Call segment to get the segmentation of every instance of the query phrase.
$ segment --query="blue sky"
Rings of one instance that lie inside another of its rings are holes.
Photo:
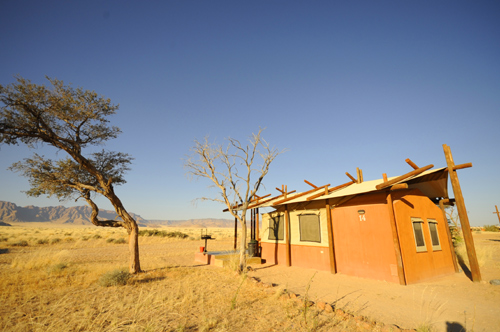
[[[277,194],[275,187],[286,184],[289,190],[307,191],[306,179],[318,185],[337,185],[348,181],[345,171],[355,174],[357,166],[363,170],[365,180],[401,175],[412,170],[403,160],[410,158],[418,165],[446,166],[442,144],[450,145],[456,164],[472,162],[473,168],[458,171],[471,224],[480,225],[498,223],[493,207],[500,204],[500,3],[496,1],[73,1],[0,1],[0,83],[4,85],[14,82],[13,75],[18,74],[37,83],[46,83],[45,75],[103,94],[121,107],[111,122],[123,130],[123,134],[104,148],[130,153],[135,159],[127,178],[128,183],[115,189],[127,209],[147,219],[229,218],[220,204],[211,202],[191,203],[196,197],[216,195],[204,180],[188,181],[182,162],[194,140],[209,136],[220,141],[229,136],[242,140],[265,126],[264,138],[274,147],[289,150],[277,158],[264,182],[269,193]],[[59,205],[58,200],[26,197],[21,191],[29,189],[25,178],[6,170],[12,163],[32,155],[28,148],[0,146],[0,199],[22,205]],[[52,147],[38,148],[37,153],[57,157]],[[111,209],[111,204],[99,199],[100,208]]]

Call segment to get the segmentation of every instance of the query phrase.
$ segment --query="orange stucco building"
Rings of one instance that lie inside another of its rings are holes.
[[[376,189],[391,179],[384,179],[362,182],[354,182],[335,190],[322,187],[303,193],[285,195],[255,203],[252,208],[266,207],[275,209],[271,212],[262,214],[262,224],[259,234],[262,258],[271,263],[330,271],[343,274],[404,284],[409,284],[458,272],[447,221],[442,210],[437,204],[442,198],[448,198],[447,186],[448,178],[447,168],[441,168],[405,178],[388,187]]]

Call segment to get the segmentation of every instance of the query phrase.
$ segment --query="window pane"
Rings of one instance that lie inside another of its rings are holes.
[[[415,241],[416,249],[417,252],[423,252],[427,251],[425,240],[423,232],[423,220],[420,218],[411,218],[413,229]]]
[[[283,216],[276,216],[278,217],[274,217],[268,222],[270,223],[269,228],[269,235],[268,239],[271,240],[283,240],[284,238],[284,220]]]
[[[428,219],[429,231],[430,231],[432,246],[433,250],[440,250],[441,248],[439,240],[438,232],[437,227],[437,223],[436,221],[432,219]]]
[[[413,223],[415,236],[416,244],[418,247],[425,246],[424,238],[423,236],[422,223],[418,222],[415,222]]]
[[[321,242],[321,237],[320,220],[318,215],[309,214],[309,215],[299,215],[300,233],[300,241],[317,242]]]
[[[431,233],[432,245],[434,246],[438,246],[439,244],[439,240],[437,232],[437,228],[435,223],[429,223],[430,233]]]

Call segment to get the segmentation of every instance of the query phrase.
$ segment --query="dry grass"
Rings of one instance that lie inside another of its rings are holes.
[[[325,313],[313,307],[305,307],[301,301],[280,299],[284,288],[271,289],[261,287],[254,282],[237,275],[231,270],[198,265],[182,266],[177,263],[179,258],[193,256],[201,241],[182,239],[154,237],[140,238],[142,267],[148,271],[133,277],[123,286],[101,287],[98,280],[108,272],[127,267],[127,245],[108,242],[109,238],[126,238],[126,231],[102,228],[38,228],[8,227],[0,229],[1,247],[0,262],[0,331],[274,331],[334,331],[357,330],[351,320]],[[232,246],[232,231],[222,229],[209,232],[219,239],[208,243],[215,250],[227,250]],[[29,245],[25,247],[11,246],[18,241],[27,241]],[[195,237],[199,231],[191,232],[190,237]]]

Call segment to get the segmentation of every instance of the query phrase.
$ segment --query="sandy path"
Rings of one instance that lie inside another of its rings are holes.
[[[312,279],[308,294],[310,298],[335,304],[337,307],[369,317],[374,320],[388,324],[395,324],[403,328],[416,328],[425,323],[431,323],[437,331],[459,331],[464,328],[468,331],[481,332],[500,331],[500,286],[494,286],[485,281],[500,279],[500,233],[483,233],[475,235],[476,247],[490,247],[494,249],[488,264],[481,268],[483,283],[474,283],[462,272],[446,277],[415,285],[403,286],[386,282],[348,276],[339,274],[335,275],[325,272],[293,267],[267,266],[258,267],[250,274],[266,282],[277,283],[298,294],[304,295],[308,283]]]

